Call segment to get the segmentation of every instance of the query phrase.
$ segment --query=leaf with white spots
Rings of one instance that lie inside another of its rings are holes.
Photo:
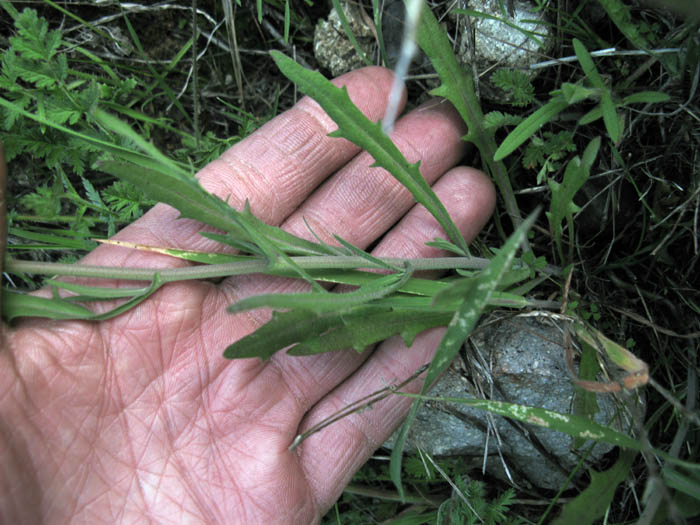
[[[572,414],[564,414],[539,407],[533,407],[500,401],[480,399],[437,397],[418,395],[402,394],[422,400],[437,401],[444,403],[457,403],[487,411],[523,422],[558,431],[576,438],[599,441],[635,450],[642,450],[642,444],[636,439],[614,429],[600,424],[586,417]]]
[[[525,239],[527,233],[540,211],[538,207],[509,238],[484,271],[476,278],[470,280],[469,285],[465,287],[462,301],[449,324],[446,332],[436,351],[435,355],[426,374],[424,386],[421,393],[425,394],[437,379],[451,363],[478,320],[483,310],[498,287],[500,282],[509,270],[518,248]],[[401,461],[408,431],[420,405],[419,398],[413,404],[399,435],[392,453],[390,468],[392,480],[402,495],[403,492],[401,478]]]

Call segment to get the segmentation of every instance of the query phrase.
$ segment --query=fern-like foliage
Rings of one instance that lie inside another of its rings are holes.
[[[484,482],[476,480],[468,480],[459,476],[455,481],[455,490],[453,496],[441,506],[438,523],[473,525],[483,524],[488,525],[517,525],[524,523],[518,516],[512,516],[509,510],[515,497],[515,493],[513,489],[506,490],[493,499],[489,500]]]
[[[499,69],[492,74],[491,79],[492,83],[504,91],[509,96],[508,101],[512,106],[520,107],[529,105],[535,101],[534,88],[528,76],[524,73],[515,69]]]
[[[68,62],[60,32],[56,30],[49,30],[46,20],[38,17],[34,9],[26,9],[19,13],[5,5],[15,19],[16,35],[10,38],[11,47],[3,53],[0,68],[0,90],[11,104],[0,107],[0,121],[4,134],[6,157],[9,162],[20,154],[29,154],[34,161],[42,159],[51,170],[62,168],[79,175],[96,160],[97,154],[76,143],[64,135],[23,117],[15,108],[43,115],[46,119],[64,125],[87,127],[86,116],[96,104],[99,97],[99,89],[95,82],[77,81],[69,70]]]
[[[106,189],[96,188],[86,178],[92,174],[91,169],[105,154],[104,150],[87,141],[76,138],[76,133],[124,146],[125,140],[101,126],[93,117],[100,104],[119,111],[137,100],[139,80],[131,77],[121,78],[110,68],[95,68],[110,73],[102,77],[93,72],[89,77],[70,67],[76,48],[68,46],[59,30],[50,29],[48,22],[29,7],[19,12],[7,1],[0,5],[14,20],[15,33],[9,40],[9,47],[0,51],[0,126],[7,162],[15,161],[13,169],[24,173],[25,186],[29,186],[31,191],[21,196],[17,203],[23,211],[31,213],[36,220],[66,222],[72,215],[71,228],[79,229],[86,225],[107,224],[107,234],[114,231],[116,222],[130,221],[142,214],[144,209],[152,204],[141,191],[123,185]],[[64,129],[75,131],[73,136]]]
[[[540,184],[552,173],[558,172],[561,168],[569,153],[576,151],[576,144],[574,143],[572,131],[561,131],[556,133],[549,131],[544,131],[542,136],[534,135],[525,150],[522,160],[523,167],[529,170],[538,170],[537,183]]]

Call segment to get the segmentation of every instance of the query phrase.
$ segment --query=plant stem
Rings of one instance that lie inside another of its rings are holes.
[[[150,281],[158,274],[162,282],[170,282],[184,280],[215,278],[254,273],[270,273],[267,259],[252,257],[250,261],[160,269],[98,266],[75,264],[51,263],[8,259],[6,269],[10,273],[28,273],[42,275],[56,275],[80,277]],[[482,269],[488,265],[489,259],[461,257],[445,257],[417,259],[383,258],[382,261],[392,265],[410,264],[414,270]],[[306,256],[290,258],[294,263],[305,270],[374,268],[365,258],[357,256]],[[294,271],[290,265],[289,270]],[[277,269],[274,273],[280,273]]]
[[[141,281],[152,281],[157,274],[163,283],[185,280],[217,278],[254,273],[263,273],[280,274],[287,270],[294,275],[295,269],[290,266],[281,270],[277,267],[274,271],[270,271],[268,260],[252,256],[249,261],[159,269],[99,266],[76,264],[52,263],[8,259],[5,270],[10,273],[27,273],[41,275],[55,275],[92,278],[117,279]],[[414,259],[394,258],[381,258],[382,262],[396,266],[410,265],[413,270],[425,270],[484,269],[491,263],[489,259],[473,257],[443,257]],[[355,256],[303,256],[290,258],[293,263],[305,270],[376,268],[370,264],[366,258]],[[560,268],[548,266],[542,270],[551,275],[560,275]]]

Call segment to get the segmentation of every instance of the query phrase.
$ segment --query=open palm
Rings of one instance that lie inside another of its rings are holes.
[[[352,350],[302,358],[279,354],[264,363],[257,359],[226,361],[221,354],[227,345],[254,331],[270,314],[260,310],[232,316],[224,308],[242,297],[273,291],[299,291],[307,285],[298,281],[252,275],[213,282],[186,282],[167,285],[147,301],[122,316],[100,323],[27,320],[5,331],[0,361],[0,523],[154,521],[159,522],[312,523],[330,507],[354,472],[390,434],[405,415],[408,400],[396,396],[345,419],[306,440],[296,451],[287,450],[296,434],[358,398],[407,377],[430,358],[442,331],[425,331],[408,350],[397,337],[362,355]],[[444,233],[423,207],[412,207],[412,196],[384,171],[369,167],[372,160],[347,141],[326,137],[336,126],[314,102],[305,98],[292,109],[273,120],[204,169],[198,177],[205,187],[240,209],[247,198],[254,214],[299,236],[312,238],[304,219],[318,235],[330,242],[333,232],[363,248],[384,236],[372,253],[400,257],[431,257],[441,253],[423,244]],[[448,105],[435,102],[411,112],[398,123],[393,138],[410,162],[421,160],[421,169],[468,240],[478,233],[492,211],[495,195],[489,182],[479,171],[452,167],[462,156],[462,124]],[[160,204],[116,236],[120,240],[163,246],[213,251],[220,248],[199,234],[202,225],[177,218],[177,211]],[[374,121],[383,114],[391,81],[390,71],[369,67],[342,77],[335,84],[346,84],[353,101]],[[160,268],[188,264],[164,256],[104,245],[82,260],[90,264]]]

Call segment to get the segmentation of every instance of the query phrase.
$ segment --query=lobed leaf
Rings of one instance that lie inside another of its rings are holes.
[[[454,313],[450,311],[411,310],[392,310],[394,311],[362,312],[348,315],[343,317],[343,323],[339,323],[322,333],[305,338],[301,343],[290,349],[287,353],[291,355],[309,355],[349,348],[353,348],[359,352],[371,345],[378,343],[395,335],[400,335],[407,346],[411,346],[416,336],[421,332],[428,329],[446,325]]]
[[[271,320],[257,329],[256,331],[228,346],[224,352],[224,357],[229,359],[257,357],[264,361],[268,359],[276,352],[294,344],[325,332],[332,327],[342,323],[341,315],[336,313],[325,315],[318,315],[314,312],[302,310],[285,312],[273,312]]]
[[[321,74],[304,68],[278,51],[272,51],[271,55],[281,72],[288,78],[297,84],[300,89],[314,99],[334,121],[339,128],[328,136],[343,137],[367,151],[375,160],[374,165],[385,169],[410,191],[414,198],[434,216],[453,242],[468,253],[467,244],[443,205],[419,171],[419,163],[410,164],[391,140],[382,130],[381,123],[370,121],[352,102],[345,88],[337,88]]]
[[[588,525],[604,517],[613,500],[618,485],[626,480],[637,454],[636,450],[623,450],[615,464],[604,472],[589,471],[591,479],[589,486],[574,498],[564,505],[561,513],[554,522],[554,525],[564,525],[575,522],[579,525]]]

